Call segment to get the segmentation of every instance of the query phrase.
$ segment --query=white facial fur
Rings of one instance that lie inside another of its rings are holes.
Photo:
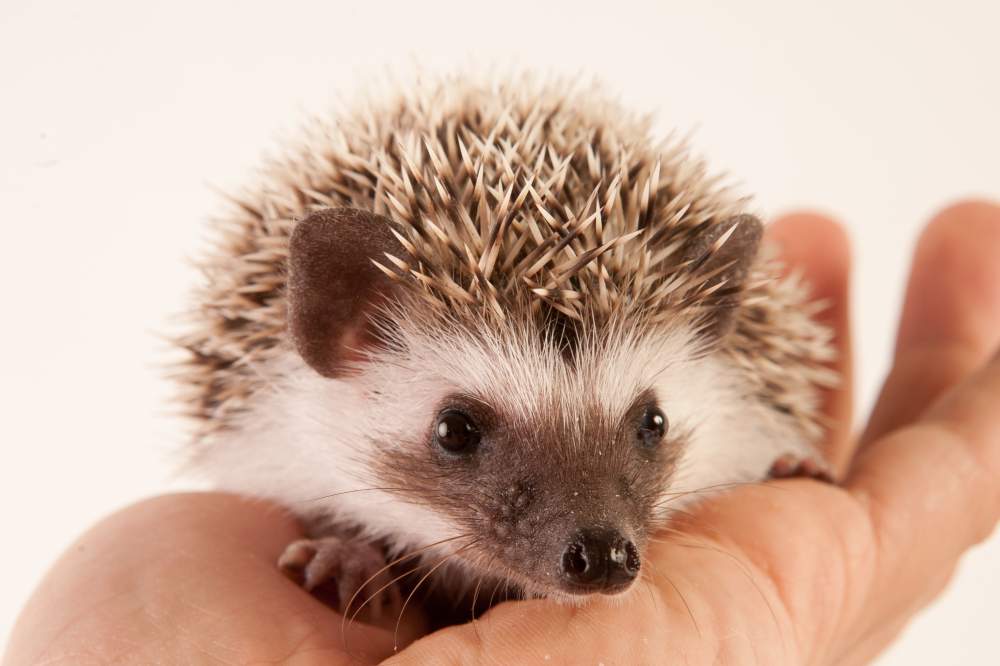
[[[568,406],[559,413],[568,414],[584,392],[590,392],[612,417],[620,417],[643,389],[653,389],[672,426],[691,434],[666,493],[689,491],[727,483],[763,479],[774,460],[783,453],[808,453],[809,446],[791,422],[756,399],[736,368],[728,364],[721,353],[702,354],[692,332],[686,326],[649,337],[624,328],[611,337],[613,344],[582,340],[579,361],[570,369],[558,351],[531,331],[482,331],[476,338],[441,329],[431,335],[419,324],[403,327],[404,349],[374,357],[359,375],[339,381],[320,377],[290,350],[258,369],[262,376],[274,378],[251,401],[240,428],[216,439],[199,460],[202,472],[222,489],[275,500],[316,525],[347,523],[404,551],[419,548],[459,534],[461,529],[432,507],[402,499],[390,489],[368,490],[381,484],[372,474],[371,439],[391,445],[377,455],[391,455],[392,442],[414,442],[416,434],[429,431],[441,400],[456,393],[487,396],[503,405],[505,411],[529,418],[545,418],[536,410],[548,397]],[[668,506],[677,506],[698,496],[691,495]],[[600,447],[600,443],[578,443],[582,447]]]

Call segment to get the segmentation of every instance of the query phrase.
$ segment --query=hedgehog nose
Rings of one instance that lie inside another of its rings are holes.
[[[562,554],[561,569],[571,591],[587,593],[594,592],[613,594],[623,591],[636,577],[640,568],[640,559],[638,550],[634,544],[617,531],[608,529],[583,529],[575,534]]]

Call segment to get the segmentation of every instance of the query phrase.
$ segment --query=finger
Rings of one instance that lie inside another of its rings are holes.
[[[302,535],[294,520],[275,507],[226,495],[204,493],[163,497],[138,504],[110,517],[86,534],[63,556],[36,591],[17,624],[7,655],[11,663],[74,662],[84,653],[96,663],[201,663],[206,661],[232,663],[293,661],[300,653],[331,664],[354,664],[365,655],[371,663],[392,653],[392,633],[355,623],[342,643],[339,617],[282,576],[274,564],[286,545]]]
[[[842,641],[838,646],[837,657],[831,662],[843,666],[860,666],[871,664],[884,650],[895,642],[907,627],[915,614],[928,605],[942,593],[951,581],[955,570],[951,570],[930,580],[924,591],[912,599],[900,599],[901,612],[889,619],[884,619],[860,633],[860,638]]]
[[[909,600],[927,590],[940,576],[948,573],[963,552],[989,535],[1000,516],[1000,378],[1000,353],[962,384],[945,394],[916,425],[892,433],[872,444],[850,478],[848,488],[867,508],[877,549],[877,564],[868,601],[870,612],[888,620],[907,607]]]
[[[981,364],[1000,339],[1000,206],[974,201],[954,205],[940,212],[925,229],[917,246],[898,333],[893,367],[884,385],[862,440],[862,446],[914,420],[943,392],[960,381]]]
[[[827,455],[834,467],[841,470],[851,455],[853,395],[852,341],[850,327],[849,285],[850,259],[849,239],[842,226],[830,218],[810,212],[795,212],[780,217],[768,227],[768,236],[778,247],[783,261],[788,271],[800,271],[809,287],[811,300],[826,301],[829,305],[816,318],[832,329],[838,358],[831,366],[842,379],[836,388],[823,391],[823,413],[830,424]]]

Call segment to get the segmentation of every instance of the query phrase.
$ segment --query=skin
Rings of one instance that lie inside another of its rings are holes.
[[[827,412],[834,423],[827,446],[844,481],[839,487],[801,478],[744,486],[714,497],[693,510],[686,523],[664,531],[645,557],[643,578],[625,597],[601,598],[579,608],[540,601],[503,603],[474,624],[451,627],[425,636],[415,615],[399,629],[400,652],[393,653],[393,632],[353,623],[342,635],[340,617],[281,576],[273,565],[286,545],[302,534],[293,519],[276,508],[214,493],[165,496],[132,506],[100,523],[70,548],[38,588],[16,625],[4,664],[205,663],[357,664],[385,660],[390,664],[619,663],[862,664],[888,646],[915,613],[942,592],[963,552],[987,537],[1000,517],[1000,285],[1000,206],[968,201],[940,212],[926,228],[916,250],[892,367],[872,416],[860,436],[852,435],[847,292],[849,245],[839,225],[808,212],[787,216],[768,229],[791,265],[804,269],[818,296],[833,302],[825,317],[837,330],[846,385],[826,396]]]

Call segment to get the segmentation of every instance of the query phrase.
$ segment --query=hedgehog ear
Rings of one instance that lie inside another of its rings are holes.
[[[391,231],[392,223],[388,218],[363,210],[348,208],[332,208],[315,212],[297,224],[291,236],[289,250],[287,299],[288,303],[288,328],[295,347],[305,362],[325,377],[339,377],[347,373],[361,350],[377,341],[369,318],[377,304],[389,297],[393,284],[389,277],[373,264],[373,260],[383,260],[386,253],[405,258],[405,251]]]
[[[712,225],[685,250],[685,261],[691,262],[695,270],[700,274],[709,276],[702,289],[715,290],[708,300],[711,310],[702,330],[710,339],[721,339],[734,327],[739,297],[758,253],[763,233],[763,226],[759,219],[749,214],[743,214],[731,218],[720,224]]]

